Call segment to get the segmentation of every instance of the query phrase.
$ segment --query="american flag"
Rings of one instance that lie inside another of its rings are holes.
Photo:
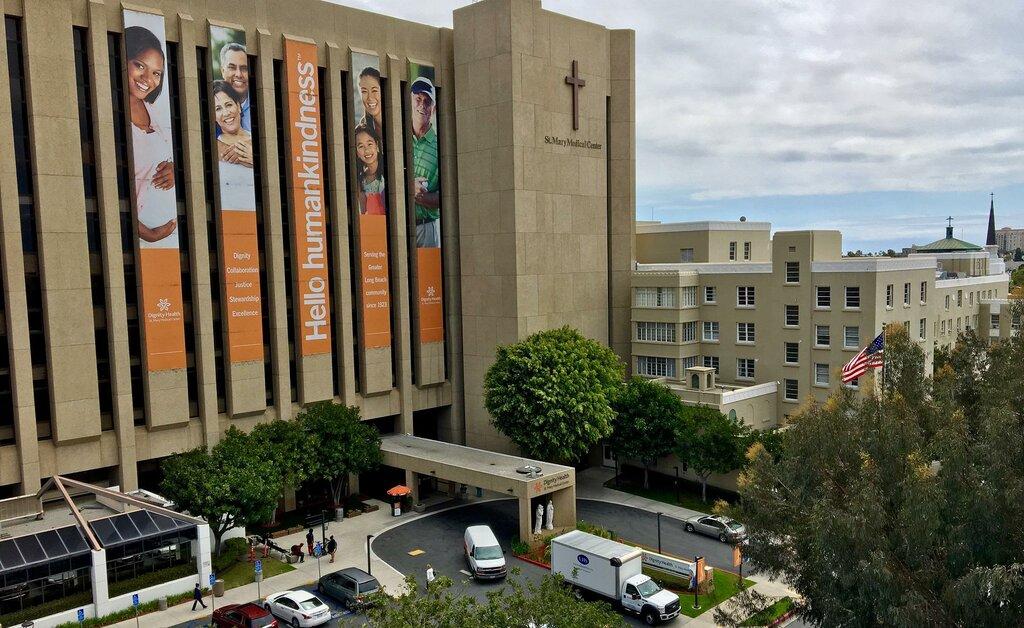
[[[882,367],[883,363],[884,337],[884,332],[882,332],[875,339],[844,366],[841,372],[842,382],[847,383],[856,379],[863,375],[869,369]]]

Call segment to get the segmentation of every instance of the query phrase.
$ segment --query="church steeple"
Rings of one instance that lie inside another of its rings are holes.
[[[986,242],[987,247],[996,245],[996,240],[994,210],[994,193],[990,193],[990,209]]]

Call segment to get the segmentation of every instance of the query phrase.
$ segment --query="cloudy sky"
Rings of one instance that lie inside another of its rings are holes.
[[[776,229],[809,228],[842,229],[845,249],[897,248],[942,237],[947,214],[955,217],[956,236],[983,244],[990,191],[996,194],[997,226],[1024,227],[1024,2],[1017,0],[966,1],[876,0],[699,0],[695,1],[543,0],[544,8],[618,28],[634,28],[637,33],[637,214],[640,219],[685,220],[740,217],[771,221]],[[451,11],[467,1],[333,0],[344,4],[439,26],[451,26]]]

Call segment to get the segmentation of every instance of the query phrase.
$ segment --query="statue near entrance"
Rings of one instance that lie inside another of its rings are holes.
[[[544,508],[543,504],[538,503],[536,510],[535,523],[533,533],[538,536],[541,532],[544,516]]]
[[[546,509],[545,528],[548,530],[553,530],[553,526],[554,508],[553,501],[549,498]]]

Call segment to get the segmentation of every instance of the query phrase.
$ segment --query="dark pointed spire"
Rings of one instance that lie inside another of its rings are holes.
[[[988,222],[988,228],[987,232],[986,245],[996,245],[995,221],[994,214],[994,193],[990,193],[990,210]]]

